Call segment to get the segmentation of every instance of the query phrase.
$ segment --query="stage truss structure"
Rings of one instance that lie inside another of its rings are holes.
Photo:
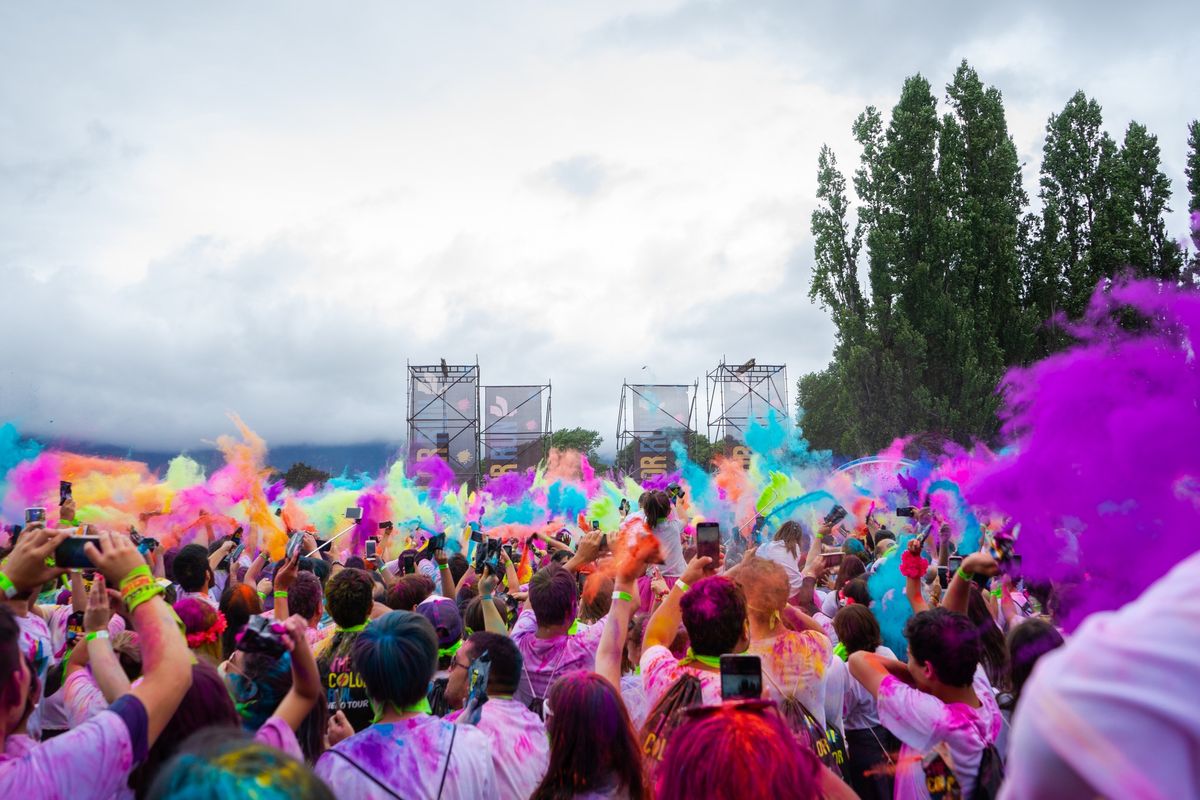
[[[698,380],[690,384],[655,385],[623,383],[618,414],[616,441],[618,449],[618,468],[640,481],[674,471],[678,465],[670,442],[681,441],[691,457],[699,384]]]
[[[754,358],[741,365],[728,364],[723,358],[721,363],[706,375],[706,386],[708,402],[708,432],[711,442],[732,445],[744,443],[746,432],[752,422],[763,423],[773,411],[786,423],[788,419],[788,388],[786,365],[758,365]]]

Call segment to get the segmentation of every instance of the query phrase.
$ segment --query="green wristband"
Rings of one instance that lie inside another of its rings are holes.
[[[681,579],[677,579],[673,587],[674,588],[680,588],[683,594],[690,590],[690,585],[686,583]]]
[[[964,580],[968,581],[972,579],[974,573],[966,572],[960,565],[956,571],[956,576]]]
[[[110,640],[110,636],[109,631],[106,630],[87,632],[85,636],[85,641],[102,640]]]
[[[0,572],[0,587],[3,591],[6,599],[11,599],[18,594],[18,590],[8,576],[2,572]]]
[[[285,590],[278,590],[273,593],[273,598],[280,598],[287,599],[289,593]]]
[[[633,598],[631,594],[627,592],[618,590],[613,592],[611,596],[612,600],[622,600],[628,602],[632,602]]]
[[[145,576],[153,581],[154,577],[148,565],[141,564],[130,571],[120,582],[118,588],[123,591],[126,585],[139,576]]]

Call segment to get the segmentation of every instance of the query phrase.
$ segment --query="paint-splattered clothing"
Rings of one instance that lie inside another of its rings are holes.
[[[549,742],[544,724],[539,717],[522,704],[511,699],[491,698],[482,707],[480,720],[476,727],[486,734],[491,743],[498,796],[505,799],[523,800],[531,795],[544,776],[549,762]],[[462,712],[455,712],[447,717],[448,721],[455,721]]]
[[[1000,731],[1001,715],[986,677],[981,669],[976,671],[972,689],[982,705],[976,709],[962,703],[947,704],[934,696],[908,686],[893,676],[887,675],[880,684],[878,695],[878,710],[881,723],[903,743],[897,763],[895,779],[895,799],[900,800],[923,800],[930,797],[921,760],[938,745],[943,744],[948,748],[953,770],[961,788],[963,797],[970,797],[975,785],[983,751],[989,743],[994,743]]]
[[[823,725],[827,724],[826,703],[826,685],[832,653],[832,646],[828,637],[815,631],[797,631],[783,630],[779,635],[751,642],[746,653],[759,656],[762,662],[763,682],[766,695],[778,703],[788,696],[794,696]],[[840,694],[836,700],[840,707]]]
[[[523,610],[511,632],[511,637],[522,654],[524,662],[522,676],[518,690],[514,695],[514,699],[528,706],[533,697],[544,698],[553,680],[575,670],[593,671],[595,667],[595,656],[605,624],[606,618],[586,627],[581,625],[578,633],[551,638],[538,638],[536,618],[532,610]]]
[[[397,796],[410,800],[436,800],[445,771],[445,785],[441,792],[441,800],[491,800],[499,798],[489,741],[485,734],[472,726],[458,725],[436,717],[420,715],[395,723],[375,724],[336,745],[319,758],[314,771],[331,789],[335,796],[363,800],[394,800]]]
[[[0,798],[36,797],[40,800],[79,800],[83,798],[107,798],[127,793],[126,779],[131,769],[146,757],[148,720],[144,706],[133,695],[124,695],[106,710],[84,724],[48,741],[39,744],[26,737],[12,737],[5,742],[5,751],[0,757]]]
[[[653,709],[660,699],[678,680],[685,673],[694,675],[700,680],[702,701],[704,705],[720,705],[722,701],[720,675],[717,671],[709,670],[694,664],[684,664],[674,657],[669,649],[660,644],[644,649],[640,663],[641,673],[645,695],[645,707],[648,711]]]
[[[108,703],[94,679],[90,666],[73,672],[65,678],[63,689],[64,701],[68,729],[74,729],[109,707]]]
[[[41,686],[45,688],[47,672],[57,661],[53,656],[53,648],[51,636],[46,622],[33,612],[15,618],[20,630],[19,643],[21,653],[29,657]],[[30,734],[37,739],[41,739],[43,714],[43,704],[39,703],[30,716],[27,725]]]
[[[255,732],[254,741],[276,748],[291,757],[301,762],[306,759],[295,733],[281,717],[272,716]]]

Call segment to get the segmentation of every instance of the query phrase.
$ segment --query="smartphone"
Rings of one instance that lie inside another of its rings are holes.
[[[961,564],[963,557],[958,555],[949,556],[947,564],[950,574],[956,573]]]
[[[231,535],[231,539],[236,543],[240,544],[242,542],[242,538],[244,531],[243,526],[238,526]]]
[[[824,566],[829,567],[837,567],[841,565],[845,554],[842,552],[832,552],[823,554],[824,562]]]
[[[824,524],[828,526],[835,525],[846,517],[848,512],[839,504],[835,504],[831,510],[824,519]]]
[[[362,519],[362,507],[350,507],[346,509],[345,518],[349,520],[353,520],[357,521]]]
[[[950,573],[948,567],[939,565],[937,568],[937,573],[939,582],[943,590],[947,589],[949,584],[949,577]]]
[[[472,530],[472,532],[469,539],[477,544],[481,544],[485,539],[485,535],[482,531],[476,530]]]
[[[98,547],[99,536],[71,536],[64,540],[55,550],[55,566],[73,569],[94,569],[94,566],[84,551],[84,545],[89,542]]]
[[[509,560],[515,562],[516,560],[514,553],[513,547],[509,544],[504,544],[502,548]]]
[[[428,550],[432,552],[436,550],[444,549],[446,542],[446,536],[445,532],[440,534],[437,534],[431,537],[428,542]]]
[[[720,528],[717,522],[699,522],[696,527],[697,556],[707,556],[712,560],[711,567],[716,568],[720,562]]]
[[[600,522],[597,520],[591,520],[591,529],[594,531],[600,531]]]
[[[229,560],[231,567],[237,564],[239,559],[243,553],[245,549],[244,543],[239,542],[231,552]]]
[[[897,508],[895,514],[899,517],[914,517],[914,513],[915,511],[914,507],[908,506],[910,507],[901,507]]]
[[[394,528],[393,522],[389,521],[378,522],[378,526],[380,530],[386,530],[390,531]]]
[[[599,546],[601,551],[608,550],[607,533],[603,534],[602,535]]]
[[[377,556],[377,542],[373,539],[367,539],[365,546],[365,550],[366,558],[373,561]]]
[[[303,546],[303,538],[304,534],[300,531],[292,534],[288,541],[285,551],[285,557],[291,559]]]
[[[725,654],[720,657],[720,675],[722,700],[760,699],[762,695],[762,671],[760,657],[756,655],[734,654]]]
[[[68,481],[60,481],[60,506],[72,499],[72,483]]]
[[[467,676],[468,693],[464,706],[463,716],[467,724],[477,724],[481,717],[481,707],[488,701],[487,688],[490,672],[490,653],[485,650],[469,666]]]
[[[44,523],[46,518],[46,508],[27,508],[25,511],[25,521],[26,525],[39,522]]]

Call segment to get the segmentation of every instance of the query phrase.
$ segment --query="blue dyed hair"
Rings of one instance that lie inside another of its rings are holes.
[[[261,727],[274,712],[292,685],[290,652],[278,657],[271,655],[243,653],[242,673],[230,672],[227,677],[235,707],[242,719],[243,728],[252,732]]]
[[[372,621],[358,636],[353,644],[352,657],[354,667],[362,677],[369,697],[378,703],[404,708],[413,705],[426,695],[429,683],[436,669],[438,657],[438,642],[433,626],[425,617],[412,612],[393,611]]]

